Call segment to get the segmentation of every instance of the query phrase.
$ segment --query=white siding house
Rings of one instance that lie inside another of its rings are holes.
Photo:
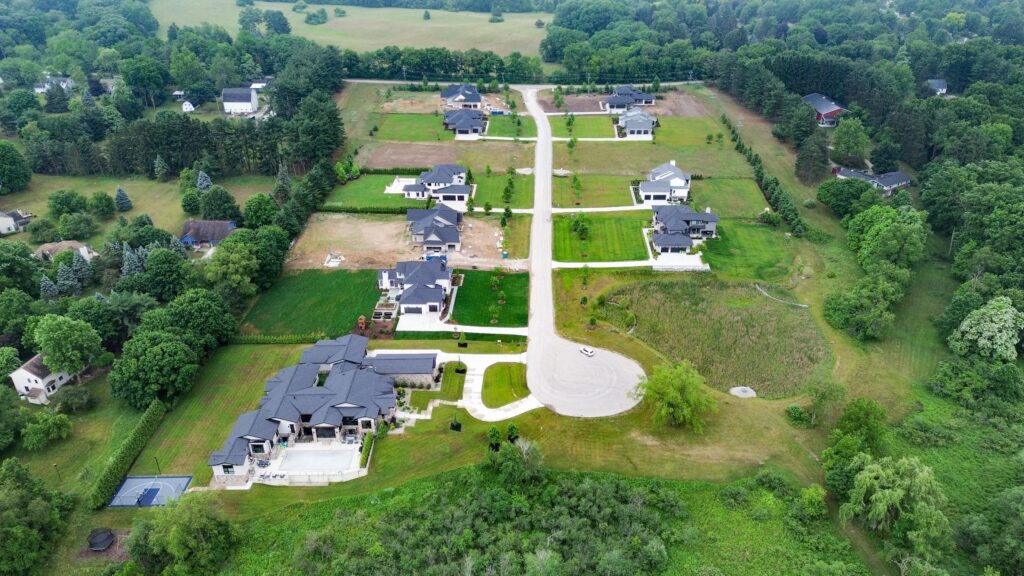
[[[10,374],[18,395],[32,404],[49,404],[49,397],[71,380],[71,375],[65,372],[52,372],[44,363],[41,355],[37,355]]]
[[[222,92],[222,102],[225,113],[238,115],[255,114],[258,110],[258,98],[256,90],[249,88],[225,88]]]
[[[25,228],[32,218],[31,214],[23,212],[19,210],[14,210],[10,212],[0,211],[0,235],[13,234],[21,231]]]

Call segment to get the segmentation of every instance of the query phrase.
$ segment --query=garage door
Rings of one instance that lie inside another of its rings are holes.
[[[422,312],[422,308],[420,307],[407,307],[403,309],[403,313],[408,314],[421,314]]]
[[[429,312],[435,312],[439,311],[439,306],[436,304],[430,304],[428,308]]]

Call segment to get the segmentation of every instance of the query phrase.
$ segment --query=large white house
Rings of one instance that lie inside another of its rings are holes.
[[[242,115],[249,114],[255,114],[258,110],[258,101],[257,90],[250,88],[225,88],[222,92],[222,100],[224,112],[228,114]]]
[[[9,212],[0,211],[0,235],[13,234],[22,231],[29,223],[33,216],[32,214],[24,212],[20,210],[13,210]]]
[[[66,372],[53,372],[46,366],[41,355],[38,354],[11,373],[10,377],[19,396],[31,403],[44,405],[49,404],[49,397],[71,380],[71,375]]]
[[[671,202],[686,202],[689,196],[691,180],[691,174],[677,167],[675,159],[653,168],[648,174],[646,180],[640,182],[635,190],[642,203],[649,205],[663,204]]]
[[[388,297],[397,300],[401,314],[440,314],[444,307],[445,300],[451,292],[452,282],[452,273],[440,259],[430,261],[410,261],[400,262],[392,269],[381,269],[378,274],[378,283],[379,289],[388,293]]]
[[[480,109],[483,107],[482,98],[476,86],[472,84],[451,84],[441,92],[441,99],[443,104],[449,107],[464,109]]]
[[[385,189],[385,193],[402,194],[408,199],[423,200],[432,198],[440,202],[466,202],[473,194],[473,186],[467,184],[467,170],[459,165],[451,164],[441,164],[435,166],[430,170],[422,172],[418,178],[398,177]]]

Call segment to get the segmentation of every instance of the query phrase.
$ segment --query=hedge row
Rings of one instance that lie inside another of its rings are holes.
[[[335,204],[325,204],[320,209],[321,212],[341,213],[366,214],[405,214],[410,207],[398,207],[394,206],[384,207],[361,207],[347,206]]]
[[[312,333],[308,334],[268,335],[257,335],[237,334],[231,338],[230,344],[239,345],[266,344],[291,344],[314,343],[327,337],[325,333]]]
[[[375,434],[366,434],[364,437],[364,442],[361,449],[360,468],[366,468],[370,457],[375,438]]]
[[[360,167],[360,173],[363,175],[384,175],[407,176],[418,176],[422,173],[431,170],[428,168],[374,168]]]
[[[88,496],[89,505],[96,510],[103,508],[110,502],[127,473],[154,433],[166,413],[166,406],[158,400],[154,400],[149,406],[137,424],[129,433],[111,457],[97,478]]]
[[[414,332],[404,331],[394,333],[394,340],[440,340],[444,339],[453,340],[458,340],[453,336],[453,332],[446,331],[424,332]],[[499,341],[511,343],[526,342],[526,337],[518,335],[500,334],[465,333],[465,340],[470,341],[493,342]]]

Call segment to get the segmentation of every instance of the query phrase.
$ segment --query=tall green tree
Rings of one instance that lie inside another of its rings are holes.
[[[799,179],[806,184],[815,184],[828,176],[829,172],[827,138],[823,131],[817,130],[809,137],[804,140],[798,150],[796,165],[796,174]]]
[[[1020,340],[1021,331],[1024,327],[1024,315],[1013,306],[1013,302],[1007,296],[999,296],[992,299],[980,308],[970,312],[960,325],[948,338],[949,348],[961,356],[976,355],[985,358],[1013,363],[1017,357],[1017,346]]]
[[[25,189],[30,182],[32,173],[27,160],[12,142],[5,140],[0,140],[0,196]]]
[[[178,336],[169,332],[151,330],[137,332],[125,345],[121,357],[116,360],[108,378],[114,396],[141,410],[148,406],[153,400],[172,402],[190,389],[199,370],[199,355]]]
[[[20,463],[17,458],[7,458],[0,465],[0,507],[4,520],[0,530],[0,573],[21,576],[37,573],[40,566],[45,564],[53,549],[64,533],[67,525],[66,520],[74,507],[74,498],[49,489],[46,483],[32,476],[28,468]]]
[[[152,518],[139,519],[134,526],[127,546],[130,558],[137,571],[146,574],[216,574],[230,555],[237,541],[235,531],[214,498],[204,494],[190,494],[159,509]]]
[[[686,360],[674,365],[663,365],[656,367],[654,373],[639,384],[636,394],[644,399],[653,409],[653,419],[656,425],[687,426],[699,434],[704,430],[704,417],[717,411],[717,404],[704,387],[704,380],[692,363]]]
[[[38,350],[47,366],[52,370],[73,373],[79,380],[79,374],[102,352],[101,338],[93,327],[86,322],[53,314],[47,314],[40,319],[35,328],[34,337]]]
[[[839,165],[859,167],[863,166],[867,147],[870,142],[868,135],[860,120],[856,118],[851,117],[842,119],[833,131],[831,159]]]
[[[275,216],[278,210],[277,202],[268,194],[256,194],[248,199],[245,204],[244,215],[245,226],[254,230],[272,223]]]
[[[225,189],[218,185],[214,185],[207,191],[200,196],[201,215],[204,220],[228,220],[238,222],[242,222],[242,213],[234,197]]]

